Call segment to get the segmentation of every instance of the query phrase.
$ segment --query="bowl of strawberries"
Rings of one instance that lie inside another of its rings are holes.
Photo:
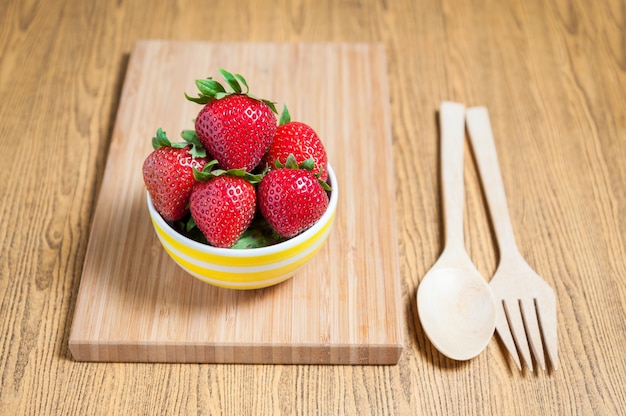
[[[271,286],[293,277],[323,246],[330,232],[337,209],[338,193],[337,178],[327,159],[326,151],[317,133],[306,123],[291,120],[285,105],[279,120],[274,103],[249,95],[247,82],[242,76],[220,69],[227,87],[211,78],[196,81],[200,94],[196,97],[186,97],[202,106],[196,118],[194,130],[183,130],[180,143],[173,143],[160,127],[152,140],[153,150],[144,161],[142,169],[148,209],[156,235],[164,249],[177,264],[196,278],[213,285],[233,289],[253,289]]]

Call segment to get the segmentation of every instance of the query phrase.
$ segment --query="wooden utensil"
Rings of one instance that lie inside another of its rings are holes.
[[[457,360],[467,360],[476,356],[486,347],[494,332],[495,320],[495,306],[494,299],[487,283],[475,267],[464,248],[463,227],[463,160],[465,131],[464,118],[465,108],[461,103],[443,102],[440,109],[441,139],[441,172],[445,235],[445,247],[440,257],[421,282],[417,294],[418,313],[425,333],[439,351],[450,358]]]
[[[499,266],[490,282],[490,286],[498,302],[497,311],[496,330],[520,370],[522,369],[518,352],[522,355],[523,360],[531,372],[533,368],[529,348],[542,369],[547,369],[544,354],[544,346],[554,370],[558,367],[557,342],[556,298],[553,290],[524,260],[516,244],[509,214],[491,126],[487,109],[483,107],[475,107],[467,110],[466,117],[467,125],[500,250]]]

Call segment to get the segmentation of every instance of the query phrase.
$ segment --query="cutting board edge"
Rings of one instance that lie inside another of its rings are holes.
[[[69,339],[69,348],[74,360],[81,362],[120,362],[129,363],[133,362],[237,364],[300,364],[323,365],[397,365],[404,349],[404,345],[400,343],[356,345],[329,345],[325,346],[300,344],[291,345],[234,343],[230,344],[173,343],[127,342],[109,342],[81,340]],[[254,353],[250,354],[251,349]]]

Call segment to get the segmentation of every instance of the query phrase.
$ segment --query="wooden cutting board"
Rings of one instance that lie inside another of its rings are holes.
[[[131,55],[86,254],[68,347],[76,360],[134,362],[289,363],[338,364],[396,364],[403,349],[403,319],[396,231],[389,94],[384,47],[380,44],[353,43],[295,44],[144,41],[137,43]],[[163,251],[150,223],[141,173],[142,162],[151,150],[150,140],[159,126],[174,140],[183,129],[190,129],[201,106],[185,100],[183,92],[196,95],[195,80],[209,76],[219,78],[218,67],[245,75],[253,94],[287,105],[293,118],[312,125],[324,142],[341,189],[335,224],[326,244],[313,261],[291,279],[274,287],[249,291],[237,291],[210,286],[185,273]]]

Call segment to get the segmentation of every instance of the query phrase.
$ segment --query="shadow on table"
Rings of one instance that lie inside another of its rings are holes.
[[[116,72],[113,85],[111,89],[113,93],[108,114],[109,118],[106,122],[106,135],[102,137],[97,145],[98,148],[96,160],[97,169],[95,178],[95,182],[91,196],[87,199],[91,204],[91,211],[88,218],[84,221],[86,231],[81,237],[80,251],[76,257],[76,262],[78,266],[75,270],[75,275],[72,280],[72,284],[71,297],[66,318],[61,341],[61,346],[58,351],[61,359],[74,360],[68,346],[69,338],[74,315],[82,271],[88,243],[97,199],[100,189],[107,159],[111,140],[117,115],[117,110],[119,106],[130,58],[130,53],[125,53],[121,56],[119,65]]]

